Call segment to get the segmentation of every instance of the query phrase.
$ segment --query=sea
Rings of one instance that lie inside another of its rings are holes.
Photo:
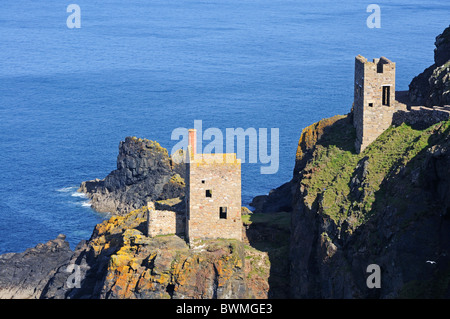
[[[297,144],[303,128],[321,119],[350,112],[353,100],[354,58],[360,54],[370,59],[385,56],[396,63],[397,90],[406,90],[413,77],[432,64],[435,37],[450,24],[450,2],[439,0],[401,0],[375,1],[379,10],[366,10],[373,1],[275,0],[38,0],[1,1],[0,13],[0,253],[20,252],[64,233],[73,249],[82,240],[89,238],[96,224],[111,216],[107,213],[96,213],[90,206],[88,199],[76,191],[82,181],[104,177],[115,168],[119,143],[128,135],[155,140],[170,151],[179,140],[171,138],[175,128],[192,128],[195,120],[202,121],[202,129],[217,128],[225,134],[226,128],[278,129],[278,169],[272,174],[261,174],[262,161],[242,163],[242,203],[247,206],[254,196],[266,194],[292,178]],[[72,19],[79,18],[80,28],[70,28]],[[66,10],[75,3],[80,11]],[[380,21],[379,29],[368,22]]]

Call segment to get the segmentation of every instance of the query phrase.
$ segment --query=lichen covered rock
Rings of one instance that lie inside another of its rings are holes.
[[[195,246],[189,247],[183,238],[173,235],[157,236],[153,238],[146,237],[146,208],[144,207],[121,216],[115,216],[97,225],[89,241],[78,247],[68,264],[74,263],[81,267],[81,287],[69,289],[66,285],[58,286],[50,284],[44,297],[67,298],[110,298],[114,299],[169,298],[267,298],[269,269],[254,274],[249,266],[257,255],[259,259],[268,258],[266,254],[258,251],[239,241],[222,239],[198,241]],[[55,277],[68,275],[61,271]],[[61,280],[55,282],[61,284]]]
[[[303,132],[309,136],[320,136],[313,146],[305,148],[298,160],[294,177],[294,188],[290,248],[290,296],[294,298],[448,298],[450,294],[449,276],[450,262],[448,253],[450,228],[448,215],[450,204],[449,161],[450,121],[443,121],[424,129],[415,129],[405,124],[390,127],[360,154],[356,154],[352,145],[354,129],[349,117],[343,117],[326,128],[325,133],[319,124],[314,126],[319,132]],[[378,264],[382,270],[382,289],[369,289],[366,284],[367,268],[369,264]],[[426,260],[436,261],[436,266]]]

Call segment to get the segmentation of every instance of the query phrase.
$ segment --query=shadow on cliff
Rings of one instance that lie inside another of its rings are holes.
[[[374,193],[375,199],[363,225],[357,228],[352,235],[347,235],[343,243],[347,258],[352,263],[352,274],[363,273],[368,264],[375,263],[381,267],[382,276],[381,289],[367,290],[364,277],[355,275],[354,279],[362,292],[366,292],[366,298],[450,298],[450,154],[448,150],[450,146],[450,126],[443,130],[439,124],[428,138],[426,146],[405,164],[402,156],[392,164],[382,181],[378,190]],[[360,171],[355,174],[363,179],[366,157],[360,160]],[[417,137],[412,143],[419,142]]]
[[[297,182],[302,178],[302,172],[308,162],[312,157],[314,150],[318,147],[328,148],[332,146],[355,154],[355,142],[356,133],[352,123],[352,114],[345,115],[338,115],[328,119],[324,119],[304,129],[299,140],[292,180],[271,191],[268,195],[255,196],[251,204],[255,209],[255,213],[250,216],[251,223],[247,229],[247,236],[251,246],[261,251],[267,252],[270,261],[269,292],[269,298],[291,298],[290,276],[290,263],[291,215],[300,196]]]
[[[251,214],[250,219],[251,224],[247,226],[246,232],[247,238],[251,246],[256,249],[267,253],[271,265],[265,265],[270,267],[268,280],[269,286],[268,297],[274,299],[289,298],[289,260],[288,255],[289,251],[290,225],[290,212],[275,212],[273,213],[257,213]]]
[[[299,177],[299,173],[305,168],[306,164],[311,158],[314,151],[317,147],[322,147],[326,148],[333,146],[342,150],[356,153],[355,149],[356,131],[353,125],[353,113],[351,112],[346,115],[338,115],[324,119],[307,127],[302,131],[297,148],[295,165],[293,172],[293,181],[297,181]]]
[[[101,246],[89,242],[97,237],[95,229],[89,241],[83,240],[77,246],[69,262],[58,269],[53,277],[49,280],[40,297],[42,299],[93,299],[108,298],[109,291],[103,291],[105,284],[108,266],[112,255],[116,253],[123,245],[123,233],[108,234],[108,247],[102,247],[100,252],[95,251]],[[134,228],[144,233],[146,230],[146,222],[144,221]],[[75,265],[80,266],[71,274],[67,270],[70,265]],[[68,287],[68,282],[72,282],[72,287]]]
[[[350,113],[344,117],[337,120],[328,126],[324,127],[318,138],[317,144],[327,148],[331,146],[334,146],[344,151],[355,153],[355,149],[356,131],[353,125],[353,115],[354,114]]]

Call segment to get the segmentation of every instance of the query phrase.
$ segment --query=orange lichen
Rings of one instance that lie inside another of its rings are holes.
[[[296,161],[300,161],[303,157],[307,151],[312,149],[323,135],[325,128],[326,128],[332,125],[337,121],[345,117],[341,115],[337,115],[330,118],[323,119],[303,129],[301,136],[299,140],[298,146],[296,154]]]

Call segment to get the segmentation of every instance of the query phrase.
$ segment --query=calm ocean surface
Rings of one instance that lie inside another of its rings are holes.
[[[369,58],[385,56],[397,63],[397,89],[406,90],[412,78],[433,62],[434,38],[449,25],[450,3],[445,1],[377,1],[381,8],[381,29],[369,29],[366,24],[368,1],[232,0],[223,1],[155,0],[123,1],[49,0],[33,1],[1,1],[0,10],[0,253],[21,251],[65,233],[73,249],[81,239],[88,239],[95,225],[108,216],[94,212],[83,197],[76,196],[75,190],[83,180],[104,177],[115,168],[119,142],[129,135],[156,140],[170,151],[177,141],[170,141],[171,131],[178,127],[192,127],[195,120],[203,120],[203,127],[234,128],[280,128],[280,166],[277,174],[261,176],[259,164],[243,164],[243,205],[248,204],[252,197],[265,193],[291,179],[297,142],[304,127],[323,118],[348,112],[352,105],[354,56],[361,54]],[[66,27],[67,5],[77,3],[81,9],[81,29],[70,29]]]

